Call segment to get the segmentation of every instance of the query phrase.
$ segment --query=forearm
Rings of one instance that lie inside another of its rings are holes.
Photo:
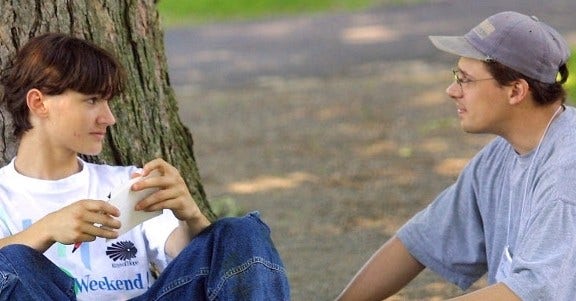
[[[195,218],[187,220],[183,223],[186,227],[186,229],[190,239],[189,240],[196,236],[197,235],[211,224],[211,222],[202,214],[201,214]]]
[[[41,253],[43,253],[55,243],[50,237],[47,232],[43,230],[37,225],[33,224],[32,226],[25,230],[15,234],[2,239],[0,239],[0,248],[8,245],[19,244],[28,246],[36,250]]]
[[[455,301],[481,301],[488,300],[511,301],[520,301],[521,299],[508,288],[505,284],[501,283],[496,284],[492,285],[465,295],[460,296],[456,298],[449,299]]]
[[[187,221],[179,221],[178,227],[175,228],[169,236],[165,248],[165,252],[171,257],[175,257],[188,245],[191,240],[203,230],[210,225],[210,221],[202,215],[201,219],[194,221],[193,220]]]
[[[380,248],[362,268],[336,300],[343,301],[352,300],[356,301],[365,300],[382,300],[393,295],[407,284],[423,270],[424,266],[413,257],[398,238],[393,237]]]

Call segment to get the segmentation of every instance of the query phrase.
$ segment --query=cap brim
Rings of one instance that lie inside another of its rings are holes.
[[[475,48],[462,36],[429,36],[430,41],[431,40],[435,47],[443,51],[463,57],[471,58],[481,60],[486,60],[487,56],[482,53]]]

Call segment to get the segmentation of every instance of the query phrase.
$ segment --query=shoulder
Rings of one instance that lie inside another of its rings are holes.
[[[559,144],[573,147],[576,143],[576,108],[567,105],[565,110],[550,127],[549,132],[551,139],[555,144]]]
[[[100,183],[109,183],[113,187],[121,183],[128,181],[133,173],[139,171],[139,168],[135,166],[116,166],[104,164],[98,164],[83,162],[84,170],[89,176],[91,182],[96,181]]]
[[[483,173],[501,169],[506,162],[511,162],[512,160],[511,156],[517,156],[510,144],[504,139],[497,136],[489,143],[482,148],[470,161],[464,170],[464,172]]]
[[[497,135],[493,140],[484,147],[478,154],[481,157],[485,159],[492,158],[499,158],[503,156],[507,156],[510,152],[514,152],[512,146],[503,138]]]
[[[576,110],[568,105],[566,111],[560,117],[557,124],[550,128],[549,136],[545,138],[542,143],[540,152],[535,159],[535,163],[537,169],[534,175],[536,184],[537,182],[540,189],[537,189],[544,199],[551,198],[562,201],[568,204],[576,205],[576,175]]]
[[[1,167],[0,168],[0,178],[9,177],[14,171],[14,159],[13,159],[10,161],[5,165]]]
[[[134,166],[118,166],[103,164],[98,164],[90,163],[82,161],[84,168],[86,168],[88,172],[96,174],[107,175],[123,175],[130,174],[138,170],[138,168]]]
[[[0,168],[0,195],[6,194],[9,186],[8,184],[10,179],[13,178],[10,174],[10,164],[7,165]]]
[[[576,173],[576,108],[567,105],[565,112],[559,116],[557,121],[550,126],[549,131],[542,142],[541,149],[536,160],[551,167],[555,170],[568,169],[573,169]]]

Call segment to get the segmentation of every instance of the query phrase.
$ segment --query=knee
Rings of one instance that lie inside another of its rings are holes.
[[[242,217],[238,217],[224,218],[219,220],[213,224],[206,234],[214,244],[220,248],[230,250],[232,249],[243,250],[247,252],[264,253],[277,252],[270,234],[270,229],[260,218],[258,212],[254,212]]]
[[[28,257],[42,254],[40,253],[34,249],[28,246],[19,244],[10,244],[12,245],[7,245],[1,248],[0,249],[0,254],[7,257],[7,258],[24,257]]]
[[[39,253],[33,249],[27,246],[14,244],[15,245],[8,245],[0,248],[0,269],[2,277],[5,281],[9,279],[8,275],[13,274],[15,275],[18,274],[17,270],[33,262],[34,255],[31,256],[30,254]]]
[[[24,245],[15,244],[13,245],[8,245],[0,249],[0,265],[3,267],[11,266],[13,270],[25,269],[28,267],[33,267],[43,271],[56,267],[51,261],[40,252],[28,246]],[[58,267],[57,271],[61,271]]]
[[[270,233],[270,228],[261,220],[258,212],[253,212],[241,217],[229,217],[220,219],[214,223],[212,231],[218,233],[218,235],[238,239],[256,237],[269,237]]]

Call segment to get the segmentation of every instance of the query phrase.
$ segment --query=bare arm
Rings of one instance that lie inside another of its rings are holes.
[[[169,236],[165,246],[165,250],[168,255],[172,257],[176,257],[189,243],[193,237],[194,237],[205,228],[211,225],[207,218],[203,217],[203,220],[195,221],[179,221],[179,226],[175,228]]]
[[[99,200],[81,200],[45,216],[33,224],[28,228],[20,232],[6,238],[0,239],[0,247],[12,244],[21,244],[26,245],[42,253],[52,246],[55,242],[59,242],[63,244],[71,244],[76,242],[93,241],[96,237],[115,238],[118,236],[116,231],[120,226],[120,222],[114,218],[119,215],[118,209],[110,205],[106,202]]]
[[[16,244],[20,244],[28,246],[42,253],[46,251],[55,241],[51,237],[47,230],[39,224],[36,223],[31,225],[28,229],[2,239],[0,239],[0,248],[9,245]]]
[[[473,292],[456,298],[449,299],[455,301],[479,301],[488,300],[511,301],[521,301],[521,299],[510,290],[504,283],[498,283],[487,287]]]
[[[153,187],[159,188],[159,191],[154,193],[137,204],[136,210],[155,211],[166,209],[171,210],[179,221],[179,225],[169,236],[165,245],[165,252],[171,257],[176,257],[188,244],[197,234],[210,225],[210,221],[204,216],[196,204],[184,180],[177,169],[162,159],[155,159],[144,165],[142,172],[142,177],[150,174],[153,170],[157,170],[160,175],[155,177],[151,177],[138,182],[133,185],[132,189],[136,191]]]
[[[393,295],[406,285],[422,271],[425,267],[414,258],[408,251],[400,240],[396,237],[392,237],[389,241],[384,244],[369,260],[352,280],[337,299],[337,301],[353,301],[383,300]],[[489,300],[512,301],[521,301],[504,283],[498,283],[462,296],[457,297],[449,300],[458,301],[480,301]]]
[[[393,237],[383,245],[369,260],[361,269],[347,286],[337,299],[339,301],[343,301],[352,300],[356,301],[367,300],[382,300],[394,294],[406,285],[424,269],[424,266],[411,255],[400,240],[396,237]]]

